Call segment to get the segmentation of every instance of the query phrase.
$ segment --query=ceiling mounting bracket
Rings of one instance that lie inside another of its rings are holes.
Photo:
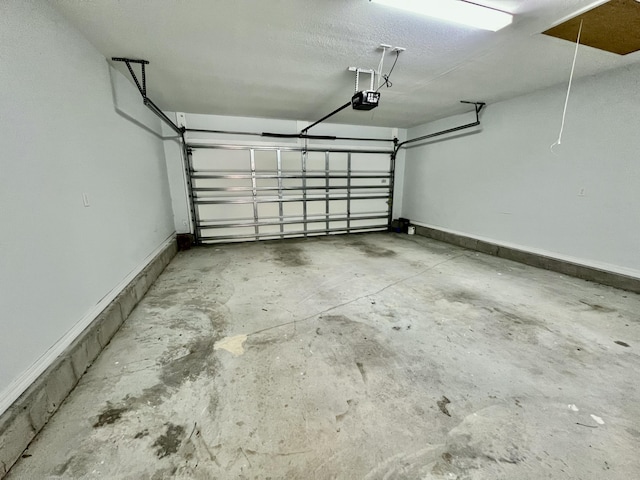
[[[365,74],[370,74],[370,86],[369,90],[374,90],[374,84],[376,72],[372,69],[365,69],[357,67],[349,67],[348,70],[356,73],[355,80],[355,93],[359,92],[359,82],[360,74],[364,73]]]
[[[470,104],[475,106],[476,119],[479,123],[479,115],[482,110],[486,105],[486,103],[484,102],[480,102],[463,100],[459,102],[465,104]]]
[[[112,61],[120,62],[124,62],[126,65],[143,99],[146,98],[146,78],[145,65],[149,65],[149,61],[145,60],[137,59],[132,59],[120,57],[112,57]],[[141,65],[141,72],[142,82],[141,84],[131,66],[131,63],[136,63]]]
[[[159,117],[178,134],[184,138],[185,127],[180,127],[167,116],[147,95],[145,66],[149,64],[149,61],[141,59],[133,59],[122,57],[112,57],[111,60],[115,62],[121,62],[125,63],[142,97],[144,105],[148,107],[151,111]],[[131,65],[132,64],[141,64],[141,82],[137,77]]]

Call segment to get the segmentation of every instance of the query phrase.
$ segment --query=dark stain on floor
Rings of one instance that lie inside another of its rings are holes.
[[[616,311],[615,309],[597,304],[591,303],[580,299],[580,303],[589,306],[592,310],[604,313],[611,313]]]
[[[491,302],[488,298],[481,297],[470,291],[464,290],[453,290],[451,291],[443,291],[444,299],[451,303],[456,303],[469,304],[475,306],[487,308],[484,306]]]
[[[629,427],[625,429],[630,435],[636,438],[640,438],[640,431],[630,427]]]
[[[53,470],[53,474],[57,476],[61,476],[65,474],[69,468],[70,465],[73,460],[74,457],[72,456],[65,462],[59,465]]]
[[[205,337],[197,340],[186,346],[186,354],[163,365],[160,378],[164,385],[170,388],[177,388],[185,382],[194,380],[205,370],[209,367],[213,369],[215,361],[214,355],[212,355],[215,338]]]
[[[149,480],[164,480],[169,479],[174,477],[178,469],[178,467],[176,466],[172,466],[167,468],[156,471],[150,478]]]
[[[499,314],[498,316],[500,320],[503,320],[519,325],[538,326],[546,328],[542,322],[532,317],[527,316],[520,313],[519,312],[515,313],[499,307],[494,307],[490,310]]]
[[[450,417],[452,417],[447,408],[447,405],[451,403],[449,399],[445,396],[443,396],[442,399],[436,402],[441,412]]]
[[[496,326],[502,337],[508,340],[517,340],[532,344],[539,344],[538,335],[541,330],[551,331],[544,319],[531,315],[526,315],[519,309],[507,304],[496,303],[496,299],[482,296],[470,291],[456,289],[443,292],[443,298],[450,303],[459,303],[473,307],[476,311],[484,316],[488,315],[482,311],[489,313],[488,317],[491,321],[491,325]]]
[[[350,245],[358,249],[367,256],[372,258],[391,257],[398,255],[394,250],[389,249],[370,244],[365,242],[361,240],[356,240],[351,242],[350,241]]]
[[[162,404],[173,392],[187,381],[193,381],[205,371],[217,372],[215,356],[211,354],[217,337],[207,337],[198,339],[182,348],[187,353],[179,358],[172,358],[168,355],[166,360],[159,360],[161,382],[144,389],[140,395],[127,395],[116,405],[108,402],[103,410],[92,427],[97,428],[116,423],[125,413],[143,407],[156,407]],[[149,434],[147,430],[139,433],[134,437],[137,439]],[[212,394],[212,398],[216,396]]]
[[[342,315],[324,315],[318,319],[323,323],[322,329],[327,338],[325,341],[329,344],[333,343],[348,346],[357,362],[371,364],[385,363],[396,356],[395,352],[386,345],[386,342],[381,342],[376,339],[377,335],[377,331],[373,328],[363,323],[353,320],[346,316]]]
[[[362,379],[365,384],[366,382],[366,375],[363,364],[360,362],[356,362],[356,365],[360,373]]]
[[[56,479],[57,478],[73,479],[78,478],[86,478],[88,471],[88,466],[92,464],[92,463],[89,459],[87,454],[80,453],[70,456],[65,462],[58,465],[51,470]]]
[[[128,409],[125,407],[113,407],[108,402],[106,408],[100,413],[96,422],[94,423],[93,428],[98,428],[103,426],[113,424],[119,420],[122,416]]]
[[[167,428],[165,433],[156,439],[152,446],[152,447],[156,449],[156,454],[158,458],[163,458],[176,453],[181,445],[185,430],[183,426],[171,424],[170,422],[165,424]]]
[[[195,299],[191,299],[190,304],[186,307],[170,321],[167,325],[170,329],[178,331],[182,333],[188,331],[198,334],[202,334],[204,329],[202,323],[193,320],[194,317],[204,316],[208,319],[212,329],[217,336],[223,329],[227,322],[227,313],[221,308],[209,308],[206,306],[207,300]]]
[[[99,415],[97,420],[93,426],[95,429],[106,425],[113,424],[120,420],[123,414],[127,412],[132,411],[142,406],[148,406],[155,407],[163,403],[164,399],[167,395],[168,391],[166,385],[160,383],[148,388],[144,389],[141,395],[137,396],[128,394],[120,401],[118,406],[114,406],[109,401],[104,409]]]
[[[311,264],[309,260],[304,254],[303,250],[298,246],[289,242],[284,242],[286,243],[272,245],[271,249],[273,254],[274,260],[281,265],[287,267],[298,267]]]
[[[617,340],[617,341],[613,342],[621,346],[626,347],[630,347],[630,345],[625,342]]]
[[[449,471],[454,471],[458,473],[468,472],[470,470],[482,469],[484,464],[508,464],[515,465],[519,463],[524,459],[517,446],[511,446],[498,454],[492,452],[484,453],[477,445],[457,444],[453,444],[448,446],[451,452],[446,452],[442,457],[445,461]],[[452,478],[471,478],[465,477],[456,476]]]

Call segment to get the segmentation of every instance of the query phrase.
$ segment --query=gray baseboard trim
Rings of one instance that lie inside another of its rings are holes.
[[[51,418],[85,372],[106,346],[150,287],[177,253],[177,241],[168,243],[122,291],[36,380],[0,417],[0,480],[4,477],[38,433]]]
[[[640,293],[640,279],[613,272],[598,269],[547,256],[503,246],[465,236],[428,227],[416,226],[416,234],[487,254],[514,261],[539,268],[557,272],[570,276],[637,293]]]

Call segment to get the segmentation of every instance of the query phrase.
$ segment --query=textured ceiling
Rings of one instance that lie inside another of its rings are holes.
[[[106,57],[125,56],[150,60],[147,70],[148,94],[162,108],[170,111],[307,120],[314,121],[349,100],[354,88],[354,76],[346,67],[376,68],[380,59],[379,43],[405,47],[391,78],[393,86],[382,90],[381,106],[369,112],[343,111],[330,121],[406,128],[467,110],[458,100],[478,100],[490,103],[568,81],[574,47],[571,43],[539,33],[591,6],[603,3],[590,0],[474,0],[479,3],[515,14],[514,24],[496,33],[433,20],[361,0],[179,0],[101,1],[57,0],[52,2]],[[579,77],[640,61],[640,51],[623,57],[583,46],[579,53],[575,76]],[[385,71],[391,66],[393,55],[386,56]],[[126,72],[124,64],[115,65]]]

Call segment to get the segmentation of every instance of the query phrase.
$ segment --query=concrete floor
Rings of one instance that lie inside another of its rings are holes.
[[[177,479],[629,479],[640,478],[640,399],[639,394],[640,296],[414,236],[387,234],[368,234],[290,241],[212,246],[179,253],[10,474],[7,480],[52,478]]]

